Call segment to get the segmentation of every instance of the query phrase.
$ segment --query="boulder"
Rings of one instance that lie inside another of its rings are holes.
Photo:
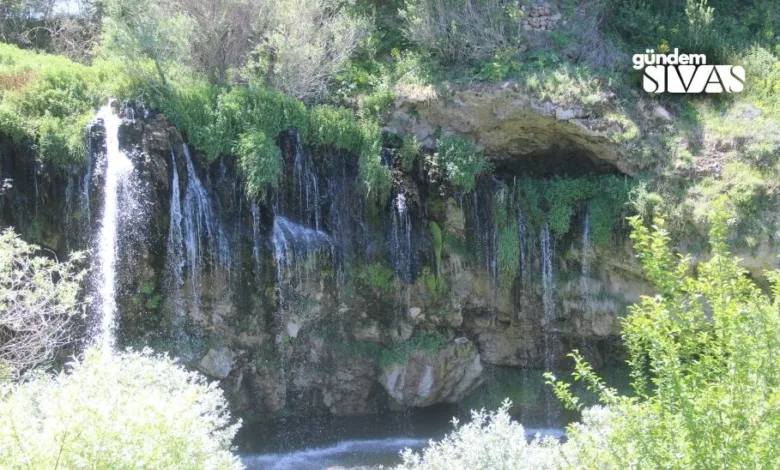
[[[479,354],[475,346],[466,337],[452,342],[443,348],[432,354],[426,351],[417,351],[411,355],[405,363],[396,363],[382,372],[379,381],[396,404],[405,407],[424,407],[442,403],[457,403],[482,382],[482,367]]]
[[[224,379],[228,377],[232,369],[234,355],[226,346],[218,349],[210,349],[200,362],[199,367],[201,371],[210,376],[220,379]]]

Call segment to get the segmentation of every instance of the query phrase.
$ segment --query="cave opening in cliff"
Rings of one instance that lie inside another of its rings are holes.
[[[569,143],[560,143],[545,149],[541,149],[526,153],[518,153],[512,155],[492,158],[495,174],[500,179],[510,180],[517,175],[526,175],[539,178],[549,178],[555,176],[577,177],[588,175],[620,175],[624,174],[612,163],[601,158],[592,151]]]

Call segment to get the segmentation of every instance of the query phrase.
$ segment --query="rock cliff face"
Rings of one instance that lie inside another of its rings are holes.
[[[231,157],[207,163],[163,118],[140,109],[124,108],[126,118],[120,130],[120,146],[133,158],[140,197],[139,213],[122,220],[118,264],[119,337],[121,345],[147,345],[181,355],[188,364],[221,381],[239,416],[263,418],[285,409],[301,413],[324,411],[340,415],[373,413],[384,407],[417,407],[460,401],[481,382],[482,364],[542,368],[567,364],[565,356],[572,348],[585,348],[596,365],[611,361],[619,336],[618,318],[647,288],[620,234],[607,250],[587,247],[587,217],[583,209],[574,216],[572,234],[544,245],[544,233],[522,232],[523,263],[511,286],[499,285],[495,269],[496,230],[486,218],[495,198],[495,179],[481,181],[473,195],[454,194],[440,185],[424,166],[414,175],[400,175],[391,199],[378,205],[365,201],[357,177],[356,158],[331,148],[304,149],[294,131],[278,136],[286,164],[285,180],[277,196],[264,202],[247,201]],[[513,93],[461,92],[436,103],[400,103],[386,129],[397,134],[414,133],[429,147],[439,129],[471,136],[497,164],[497,176],[508,181],[526,170],[540,174],[631,171],[635,168],[592,122],[579,121],[578,112],[541,108]],[[3,177],[13,179],[13,187],[3,193],[3,221],[61,254],[91,245],[101,207],[103,141],[100,121],[90,127],[90,166],[67,175],[50,175],[45,168],[28,168],[29,149],[3,144]],[[442,250],[428,230],[433,221],[466,246],[459,251],[453,241]],[[415,349],[426,338],[435,338],[435,347]],[[392,360],[398,350],[405,350],[402,361]]]

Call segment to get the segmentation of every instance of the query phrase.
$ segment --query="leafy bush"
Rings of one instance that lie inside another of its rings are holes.
[[[474,189],[477,177],[491,168],[489,161],[476,148],[470,140],[461,136],[445,136],[437,140],[437,152],[434,157],[435,163],[445,169],[448,180],[457,188],[468,193]]]
[[[142,468],[201,469],[238,469],[243,467],[231,450],[231,442],[240,424],[233,424],[222,393],[215,383],[210,384],[197,373],[189,372],[166,356],[155,356],[148,352],[127,352],[117,355],[91,348],[82,361],[73,360],[67,371],[56,376],[38,375],[25,382],[0,389],[0,417],[5,425],[0,428],[0,461],[12,468],[92,468],[101,469]]]
[[[239,139],[236,152],[241,172],[244,176],[245,192],[249,198],[260,200],[265,199],[267,190],[277,188],[283,172],[283,162],[280,149],[273,140],[269,138],[261,131],[245,133]]]
[[[415,135],[404,136],[401,143],[401,146],[398,151],[401,159],[401,166],[404,171],[411,171],[414,167],[415,162],[421,153],[420,145]]]
[[[330,82],[336,74],[344,69],[347,61],[370,30],[371,24],[366,17],[350,12],[344,0],[286,0],[267,2],[259,22],[264,39],[256,49],[262,59],[253,72],[263,75],[271,86],[298,98],[318,98],[324,95]]]
[[[555,176],[549,180],[535,179],[526,176],[518,181],[516,197],[520,206],[534,227],[540,227],[547,221],[552,232],[559,238],[567,234],[570,230],[571,219],[575,211],[575,206],[589,201],[590,220],[594,243],[604,247],[611,239],[613,229],[622,214],[626,214],[628,198],[634,184],[626,179],[611,175],[573,178]]]
[[[58,169],[85,162],[84,128],[104,95],[99,74],[93,69],[70,61],[62,57],[25,51],[6,44],[0,44],[0,83],[2,90],[0,97],[0,131],[18,141],[26,139],[37,146],[37,159]]]
[[[466,61],[490,57],[500,50],[516,45],[520,37],[518,33],[520,12],[515,3],[508,3],[498,0],[407,0],[403,8],[399,13],[404,22],[404,34],[409,41],[432,52],[443,62],[453,62]]]
[[[777,468],[780,452],[775,444],[780,435],[780,402],[777,398],[777,382],[780,375],[780,364],[773,360],[780,348],[780,340],[776,333],[780,327],[780,270],[768,273],[774,299],[762,293],[726,249],[727,213],[722,207],[712,214],[710,238],[712,257],[696,267],[697,275],[690,274],[690,256],[680,257],[669,250],[670,239],[662,219],[656,217],[656,225],[649,229],[636,217],[631,219],[633,241],[640,260],[657,293],[654,297],[645,297],[632,308],[622,327],[635,396],[630,398],[605,385],[578,353],[573,354],[576,364],[574,378],[586,382],[613,414],[610,430],[599,443],[577,446],[576,452],[581,468]],[[568,384],[556,382],[556,392],[569,407],[578,408],[581,402],[570,393]]]
[[[526,438],[525,430],[521,424],[511,420],[509,412],[511,404],[507,399],[498,410],[489,413],[484,410],[472,411],[471,421],[461,426],[455,417],[452,422],[455,430],[440,441],[432,441],[420,454],[407,449],[402,453],[403,463],[395,468],[399,470],[469,469],[480,470],[507,469],[548,469],[559,468],[556,457],[559,444],[556,439],[535,437],[530,443]]]
[[[39,255],[40,249],[23,241],[11,230],[6,230],[0,237],[0,309],[0,367],[13,378],[30,369],[48,364],[63,346],[73,343],[77,317],[83,313],[85,303],[81,298],[81,284],[87,272],[78,268],[84,257],[84,253],[73,253],[69,261],[60,263],[48,257]]]

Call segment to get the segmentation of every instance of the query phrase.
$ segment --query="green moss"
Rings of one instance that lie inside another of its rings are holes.
[[[433,273],[429,267],[424,267],[416,282],[426,288],[429,294],[433,299],[438,300],[448,292],[449,286],[443,276],[438,276]]]
[[[353,274],[357,280],[362,283],[371,290],[374,294],[379,296],[388,294],[392,292],[395,286],[395,275],[391,267],[384,261],[378,261],[367,264],[360,268],[353,269]]]
[[[381,351],[379,362],[380,366],[384,369],[388,369],[397,363],[405,363],[414,354],[419,351],[429,355],[433,355],[447,345],[447,340],[445,336],[437,332],[431,333],[421,333],[415,334],[409,341],[393,344],[392,346]]]

